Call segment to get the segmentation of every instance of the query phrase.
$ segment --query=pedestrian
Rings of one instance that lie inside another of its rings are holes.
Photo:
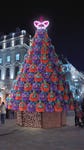
[[[84,97],[81,104],[82,114],[82,123],[84,127]]]
[[[74,106],[75,118],[75,126],[83,127],[82,126],[82,111],[80,105],[78,101],[75,101]]]
[[[8,118],[13,119],[14,119],[14,110],[11,109],[10,112],[10,117]]]
[[[0,110],[0,125],[1,123],[1,109]],[[1,108],[1,103],[0,102],[0,106]]]
[[[4,102],[2,102],[0,107],[1,115],[1,124],[5,124],[6,114],[6,107]]]

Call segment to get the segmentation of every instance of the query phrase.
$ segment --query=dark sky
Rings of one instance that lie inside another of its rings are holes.
[[[59,3],[49,3],[49,1],[47,1],[46,0],[44,1],[40,1],[33,3],[33,1],[30,1],[31,4],[27,4],[26,2],[20,3],[17,6],[17,3],[11,3],[10,6],[7,2],[7,7],[3,5],[0,6],[0,33],[3,34],[9,34],[9,32],[15,32],[16,28],[24,29],[28,30],[26,31],[33,36],[35,32],[35,29],[33,25],[33,21],[37,19],[41,16],[44,16],[44,18],[50,21],[50,25],[48,29],[48,34],[52,41],[52,43],[55,47],[57,53],[62,54],[69,60],[71,64],[72,64],[80,71],[84,71],[84,8],[83,4],[77,2],[73,4],[72,2],[67,1],[67,3],[64,3],[64,1],[59,1]],[[45,1],[47,2],[46,3],[45,5]]]

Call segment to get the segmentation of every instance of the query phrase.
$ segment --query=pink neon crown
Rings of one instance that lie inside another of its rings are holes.
[[[47,20],[44,21],[44,18],[41,16],[38,22],[37,20],[35,21],[34,22],[34,26],[38,29],[46,29],[49,25],[49,21]]]

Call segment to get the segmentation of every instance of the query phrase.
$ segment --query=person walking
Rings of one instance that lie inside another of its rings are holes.
[[[6,107],[4,102],[2,102],[0,107],[1,115],[1,124],[5,124],[6,114]]]
[[[80,105],[78,101],[75,101],[74,106],[75,110],[74,108],[75,116],[75,126],[83,127],[82,126],[82,111]]]
[[[0,125],[1,123],[1,108],[0,110]],[[1,102],[0,104],[0,109],[1,107]]]
[[[82,114],[82,121],[84,127],[84,97],[81,104]]]
[[[9,118],[12,119],[14,119],[14,110],[11,109],[9,114]]]

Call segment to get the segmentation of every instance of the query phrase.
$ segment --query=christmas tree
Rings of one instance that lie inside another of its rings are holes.
[[[23,62],[17,77],[10,92],[9,96],[6,100],[8,109],[18,110],[22,111],[35,112],[62,112],[62,111],[71,109],[72,110],[74,109],[73,104],[73,96],[71,92],[68,84],[66,80],[66,76],[62,69],[62,62],[59,58],[56,52],[54,47],[51,42],[51,39],[48,37],[47,28],[49,24],[49,21],[44,21],[42,18],[38,21],[34,21],[34,26],[36,27],[36,31],[34,36],[32,39],[32,43],[27,53],[24,58],[24,62]]]

